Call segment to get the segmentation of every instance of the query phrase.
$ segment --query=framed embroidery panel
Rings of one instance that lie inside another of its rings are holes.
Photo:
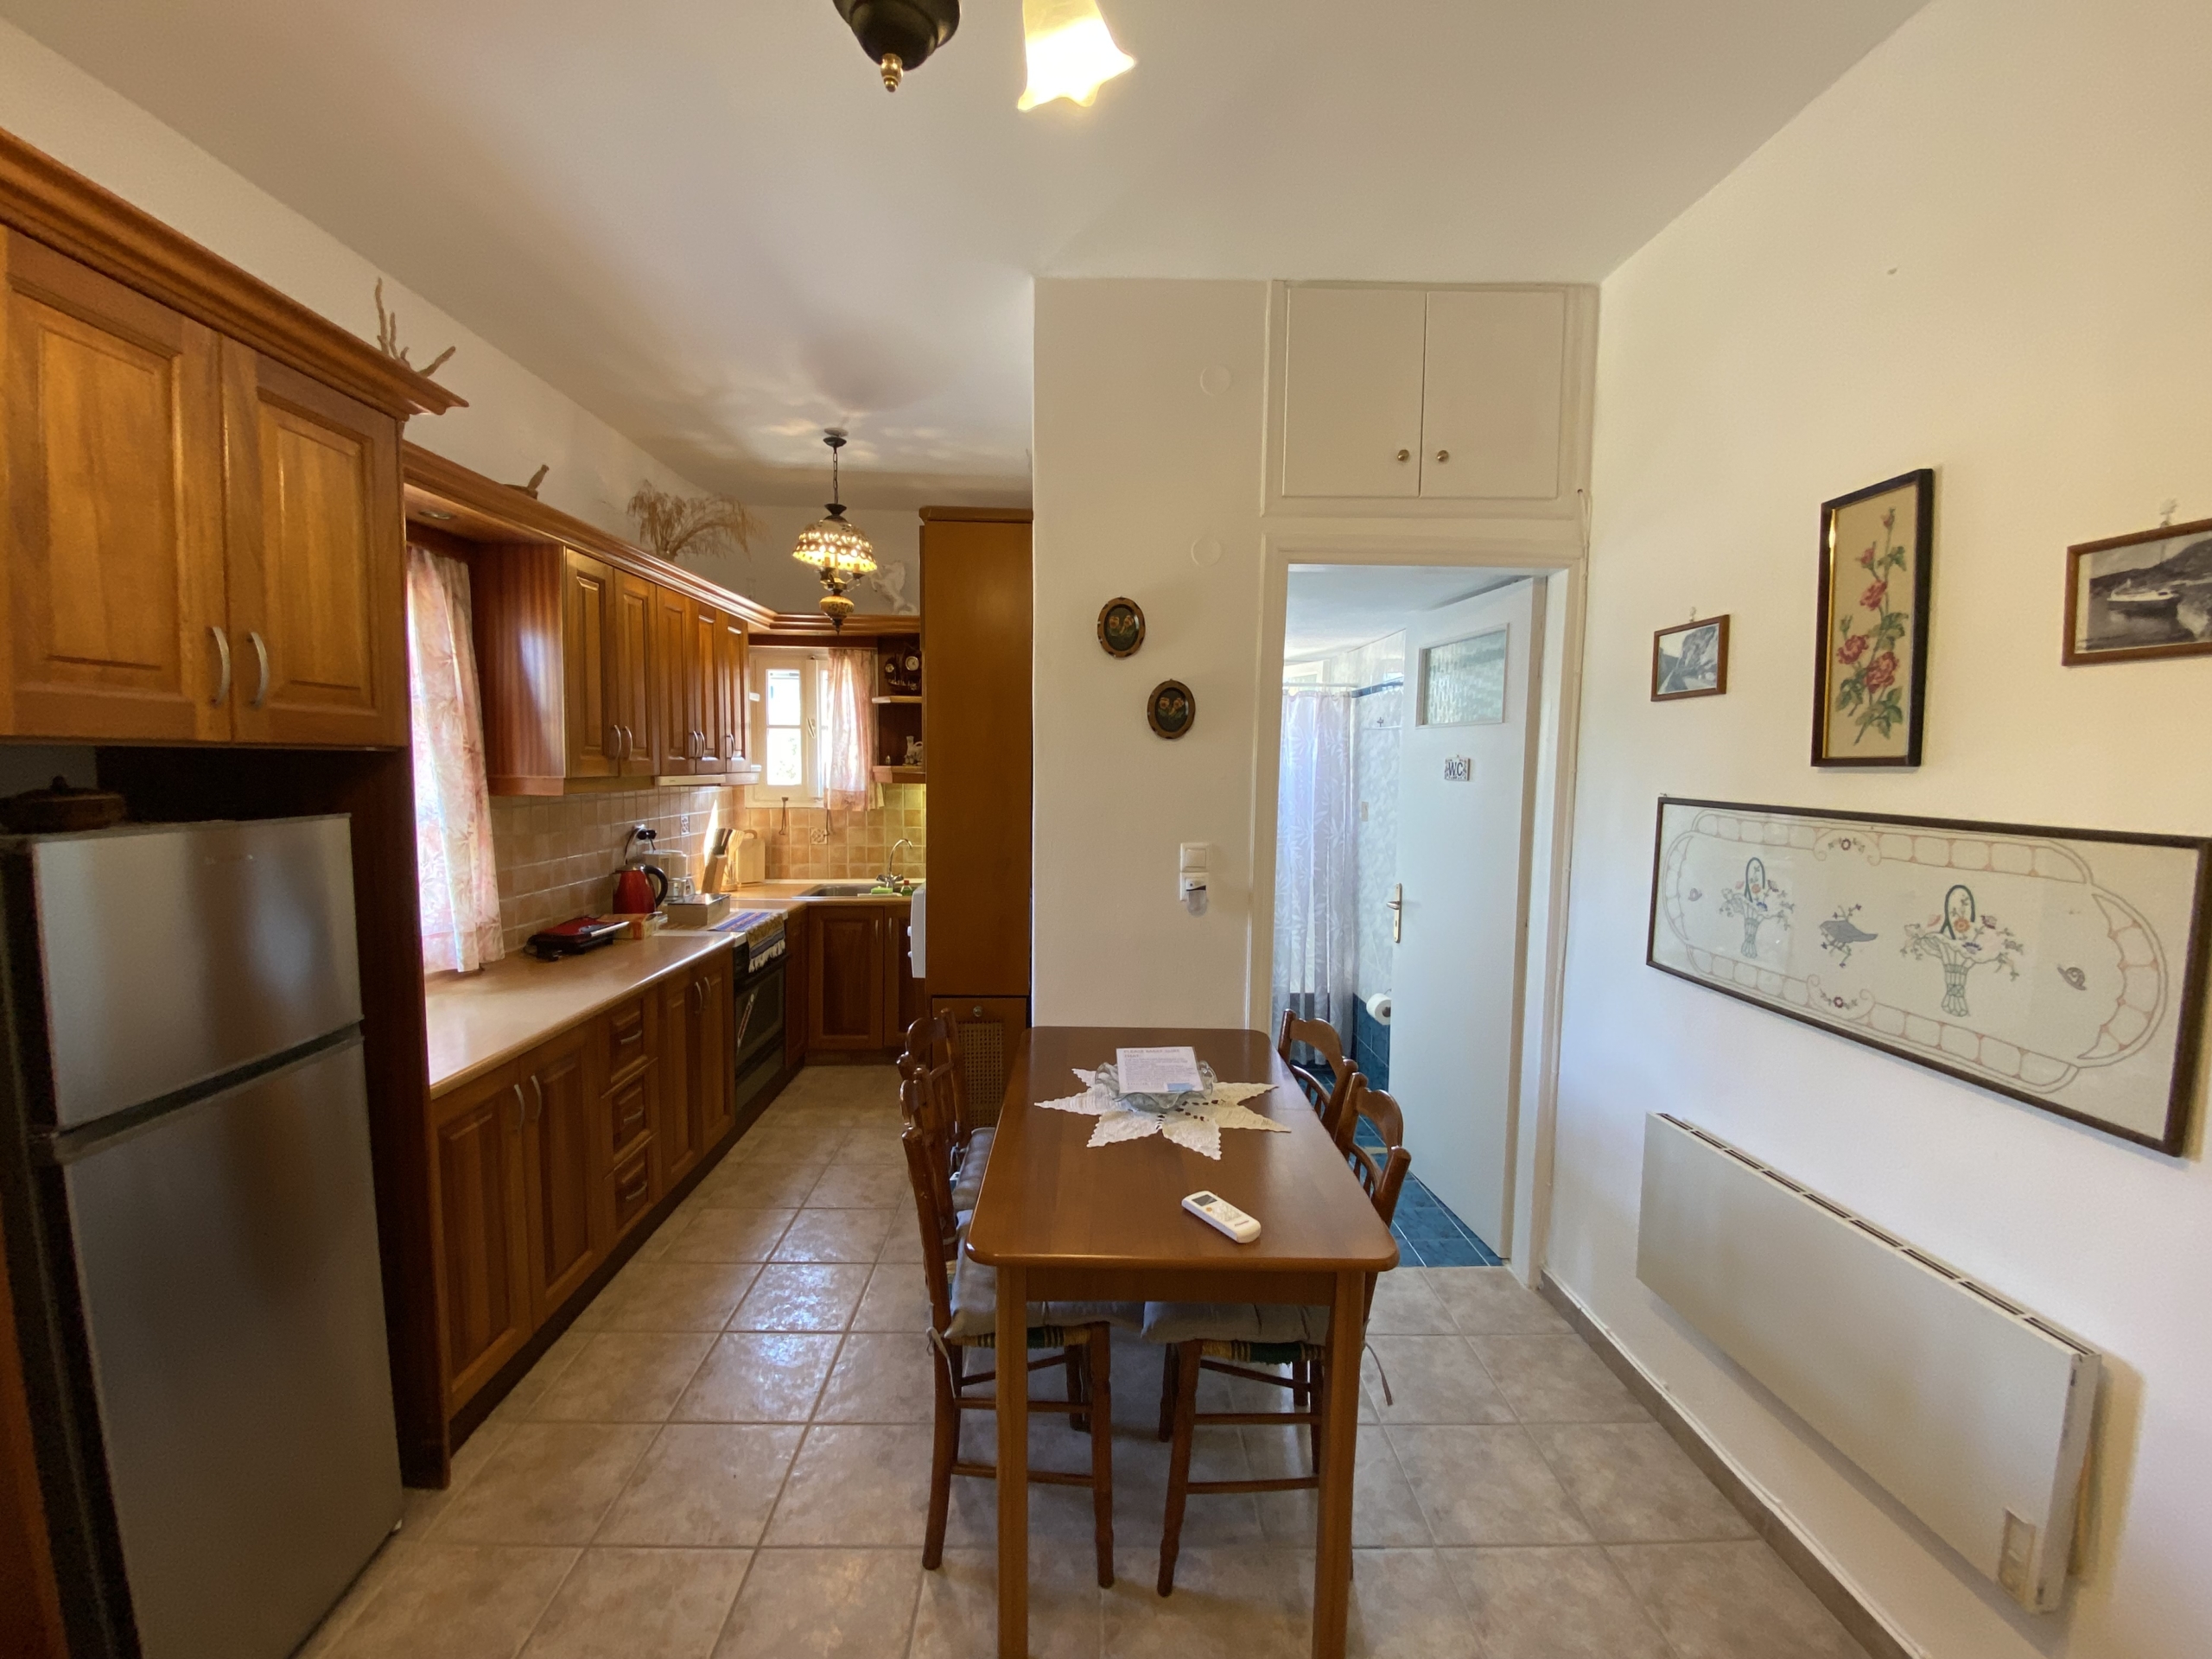
[[[1921,760],[1932,555],[1935,474],[1924,468],[1822,504],[1812,760],[1815,766],[1917,766]]]
[[[1659,969],[2140,1144],[2177,1155],[2183,1148],[2201,1034],[2211,841],[1880,815],[1850,815],[1662,797],[1658,802],[1647,963]]]

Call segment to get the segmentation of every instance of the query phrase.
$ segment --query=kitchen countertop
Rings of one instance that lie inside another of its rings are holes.
[[[643,940],[623,939],[585,955],[550,963],[518,953],[472,975],[439,974],[428,982],[425,991],[431,1096],[436,1097],[486,1073],[629,996],[645,985],[734,943],[734,935],[670,926]],[[752,910],[785,914],[810,906],[907,905],[905,898],[805,896],[820,881],[791,880],[755,884],[731,891],[729,914]]]

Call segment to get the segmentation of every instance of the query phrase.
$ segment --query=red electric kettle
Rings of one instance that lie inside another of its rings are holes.
[[[656,840],[656,831],[642,824],[633,830],[625,849],[632,843],[644,843],[615,875],[611,910],[617,914],[645,914],[658,911],[668,895],[670,882],[663,869],[644,861]]]

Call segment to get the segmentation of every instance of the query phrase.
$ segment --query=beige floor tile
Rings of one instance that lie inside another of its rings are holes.
[[[1466,1339],[1455,1335],[1377,1335],[1369,1344],[1373,1351],[1363,1356],[1363,1378],[1370,1402],[1381,1422],[1414,1424],[1476,1424],[1514,1421],[1514,1414]],[[1390,1396],[1386,1400],[1382,1381],[1387,1375]]]
[[[631,1258],[632,1263],[665,1259],[673,1245],[688,1228],[696,1211],[679,1211],[670,1214],[638,1247]]]
[[[528,1423],[518,1426],[484,1469],[426,1532],[426,1541],[444,1544],[585,1544],[622,1490],[654,1438],[648,1426],[587,1423]]]
[[[887,1207],[839,1209],[803,1209],[781,1238],[771,1259],[778,1262],[874,1262],[885,1243],[894,1211]]]
[[[1865,1659],[1864,1651],[1764,1541],[1616,1546],[1606,1552],[1666,1637],[1677,1659]]]
[[[714,1655],[714,1659],[899,1659],[906,1652],[922,1573],[918,1549],[776,1549],[757,1553]]]
[[[1484,1659],[1671,1659],[1667,1644],[1602,1551],[1592,1548],[1452,1549],[1440,1553],[1465,1605]]]
[[[368,1603],[333,1649],[334,1659],[503,1659],[518,1652],[577,1557],[574,1548],[482,1547],[426,1543],[409,1547],[398,1569]]]
[[[1432,1542],[1430,1529],[1386,1437],[1377,1429],[1360,1433],[1356,1452],[1353,1540],[1356,1548],[1423,1547]],[[1256,1495],[1262,1524],[1269,1543],[1306,1548],[1314,1546],[1318,1520],[1318,1492],[1302,1491]],[[1254,1478],[1309,1473],[1314,1466],[1302,1432],[1247,1427],[1241,1432]]]
[[[758,1126],[738,1143],[747,1154],[742,1163],[752,1166],[795,1166],[832,1161],[848,1131],[843,1125],[818,1121],[796,1120]]]
[[[923,1236],[910,1207],[899,1211],[899,1218],[889,1228],[878,1259],[882,1262],[919,1265],[925,1261]]]
[[[327,1659],[367,1605],[411,1559],[421,1530],[410,1520],[398,1533],[388,1537],[298,1651],[296,1659]]]
[[[481,1422],[452,1453],[449,1484],[442,1490],[409,1488],[403,1489],[403,1526],[408,1537],[420,1537],[489,1462],[512,1431],[518,1419],[493,1416]]]
[[[765,1540],[769,1545],[799,1547],[919,1547],[925,1535],[931,1436],[926,1426],[817,1425],[810,1427],[776,1505]]]
[[[837,1335],[776,1332],[731,1332],[718,1338],[676,1407],[671,1417],[677,1421],[803,1423],[808,1420],[835,1360],[840,1342]]]
[[[523,1653],[526,1659],[708,1659],[744,1577],[751,1556],[746,1550],[594,1548],[584,1552],[561,1587]]]
[[[1156,1549],[1165,1515],[1168,1448],[1148,1430],[1138,1433],[1121,1433],[1115,1439],[1116,1529],[1121,1547]],[[1182,1536],[1184,1546],[1261,1546],[1269,1541],[1255,1494],[1194,1494],[1187,1499]],[[1249,1479],[1254,1472],[1240,1430],[1233,1426],[1200,1426],[1192,1437],[1192,1478],[1196,1481]],[[1089,1537],[1090,1494],[1077,1488],[1065,1494],[1071,1502],[1069,1530]],[[1038,1504],[1038,1492],[1032,1491],[1033,1512]]]
[[[1508,1268],[1454,1268],[1425,1269],[1424,1277],[1461,1332],[1468,1336],[1560,1334],[1570,1331],[1564,1319],[1541,1296],[1522,1286]]]
[[[1471,1624],[1440,1552],[1424,1548],[1361,1548],[1356,1552],[1346,1645],[1349,1659],[1471,1659],[1475,1648]],[[1311,1574],[1311,1555],[1301,1555],[1301,1566]]]
[[[1402,1267],[1379,1275],[1368,1325],[1369,1335],[1421,1335],[1452,1334],[1457,1329],[1440,1298],[1427,1282],[1427,1269]]]
[[[906,1157],[900,1137],[901,1125],[895,1111],[887,1116],[865,1118],[857,1122],[839,1150],[836,1161],[842,1166],[889,1166],[899,1170],[902,1188],[906,1180]]]
[[[947,1549],[939,1570],[923,1573],[910,1659],[983,1659],[995,1652],[997,1575],[995,1553],[981,1549]],[[1029,1578],[1029,1650],[1033,1659],[1097,1659],[1102,1642],[1102,1593],[1096,1584],[1095,1558],[1089,1550],[1032,1549]]]
[[[759,1542],[803,1435],[800,1426],[676,1424],[664,1427],[594,1536],[594,1544],[658,1547],[747,1548]]]
[[[607,1306],[600,1329],[618,1332],[720,1332],[735,1310],[759,1271],[753,1263],[671,1261],[629,1265],[600,1300]]]
[[[1439,1545],[1587,1542],[1588,1531],[1526,1430],[1513,1426],[1395,1427],[1383,1429]]]
[[[855,1331],[922,1332],[929,1327],[932,1313],[924,1274],[918,1264],[889,1262],[875,1267],[854,1316],[851,1327]]]
[[[1470,1338],[1472,1346],[1516,1416],[1522,1423],[1649,1421],[1649,1414],[1579,1336],[1569,1334],[1548,1336],[1491,1336]]]
[[[1532,1436],[1590,1526],[1600,1542],[1709,1541],[1753,1538],[1757,1533],[1659,1424],[1649,1423],[1548,1425],[1531,1427]]]
[[[842,1350],[814,1415],[817,1422],[907,1424],[933,1421],[937,1356],[925,1338],[916,1333],[855,1333],[846,1335]]]
[[[791,1161],[780,1157],[749,1160],[741,1163],[726,1163],[701,1185],[696,1195],[703,1208],[796,1208],[804,1201],[829,1166],[826,1161]]]
[[[1311,1651],[1311,1555],[1297,1550],[1192,1546],[1186,1541],[1179,1555],[1173,1593],[1164,1599],[1156,1594],[1157,1556],[1154,1549],[1127,1549],[1117,1561],[1117,1584],[1104,1595],[1103,1654],[1112,1659],[1301,1659]]]
[[[530,1410],[531,1419],[540,1421],[658,1423],[667,1419],[716,1339],[711,1333],[607,1332],[592,1336],[585,1351]]]
[[[729,1329],[736,1331],[840,1332],[850,1322],[872,1269],[863,1263],[795,1264],[777,1262],[763,1268],[734,1316]]]
[[[785,1209],[727,1209],[701,1211],[671,1244],[664,1259],[676,1262],[758,1262],[768,1260],[798,1211]]]
[[[594,1332],[572,1327],[554,1342],[533,1366],[515,1383],[486,1421],[510,1424],[528,1419],[535,1405],[557,1382],[585,1349]]]
[[[825,1172],[805,1198],[806,1209],[890,1209],[902,1203],[912,1204],[912,1185],[904,1161],[895,1166],[887,1162],[871,1164],[846,1162],[847,1154],[840,1154],[840,1160]]]

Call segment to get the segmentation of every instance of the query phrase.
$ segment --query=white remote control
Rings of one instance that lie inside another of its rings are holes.
[[[1182,1207],[1239,1243],[1249,1243],[1257,1239],[1262,1230],[1260,1223],[1223,1198],[1209,1192],[1201,1192],[1186,1196],[1182,1201]]]

